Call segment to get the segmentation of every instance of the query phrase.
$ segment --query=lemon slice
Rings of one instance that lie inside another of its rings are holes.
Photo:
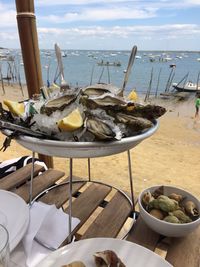
[[[10,112],[14,115],[18,116],[22,116],[24,114],[25,110],[25,108],[24,103],[19,103],[14,101],[8,100],[4,100],[3,102],[8,108]]]
[[[83,125],[83,119],[80,112],[78,108],[77,108],[69,114],[69,115],[62,119],[58,121],[58,128],[63,131],[68,131],[70,132],[75,130],[79,128]]]
[[[136,94],[135,90],[132,90],[128,96],[127,98],[132,101],[136,101],[138,97],[137,92]]]

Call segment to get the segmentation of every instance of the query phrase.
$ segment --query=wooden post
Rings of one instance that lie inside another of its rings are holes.
[[[28,90],[29,98],[36,94],[40,93],[40,89],[43,85],[40,57],[39,51],[37,31],[36,24],[36,20],[34,6],[34,0],[16,0],[17,20],[18,26],[18,30],[20,39],[22,54],[24,65],[26,80]],[[39,155],[39,158],[43,160],[49,168],[53,168],[53,160],[50,156]]]

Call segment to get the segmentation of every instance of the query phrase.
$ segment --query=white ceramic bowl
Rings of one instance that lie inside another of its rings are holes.
[[[145,223],[153,230],[156,232],[165,236],[173,237],[177,237],[184,236],[188,234],[194,230],[200,223],[200,217],[196,220],[190,223],[179,224],[171,223],[166,222],[158,219],[149,214],[145,209],[142,204],[142,198],[144,194],[146,191],[150,191],[151,193],[155,191],[155,189],[159,188],[161,186],[155,186],[148,188],[141,192],[139,196],[138,201],[140,212],[140,214]],[[200,201],[194,196],[190,193],[182,189],[176,187],[170,186],[164,186],[164,195],[170,195],[168,194],[175,193],[180,194],[185,197],[187,197],[186,200],[190,200],[194,202],[196,205],[199,212],[200,210]]]

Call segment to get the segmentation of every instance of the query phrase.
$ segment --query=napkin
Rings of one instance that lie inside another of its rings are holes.
[[[33,267],[46,256],[53,251],[51,251],[38,243],[34,240],[37,239],[41,242],[46,244],[50,247],[57,249],[60,245],[66,238],[69,235],[68,220],[69,215],[63,212],[62,209],[58,209],[53,205],[48,205],[41,202],[34,202],[30,209],[30,221],[28,229],[26,234],[23,239],[23,243],[26,256],[26,265],[29,267]],[[80,220],[72,217],[72,230],[79,224]]]

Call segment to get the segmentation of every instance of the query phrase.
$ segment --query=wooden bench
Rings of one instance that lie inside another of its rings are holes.
[[[134,221],[132,217],[132,208],[128,199],[119,191],[107,185],[101,183],[84,181],[74,176],[73,181],[72,190],[73,199],[72,210],[72,216],[76,217],[80,219],[80,223],[73,232],[77,240],[95,237],[108,237],[119,238],[123,236],[127,229]],[[139,216],[127,236],[127,240],[143,246],[153,251],[161,256],[171,263],[174,267],[200,267],[200,227],[195,231],[187,236],[182,238],[166,238],[154,232],[146,226]],[[20,196],[27,202],[29,201],[29,186],[31,165],[26,166],[0,180],[0,189],[9,190],[13,191]],[[40,165],[35,165],[34,171],[33,188],[33,197],[39,194],[45,189],[61,183],[61,178],[65,174],[60,171],[51,169],[44,171]],[[69,188],[66,177],[62,184],[42,195],[38,200],[48,204],[55,204],[57,208],[62,207],[65,212],[68,212]],[[38,175],[40,171],[42,174]],[[65,241],[63,245],[67,243]]]

